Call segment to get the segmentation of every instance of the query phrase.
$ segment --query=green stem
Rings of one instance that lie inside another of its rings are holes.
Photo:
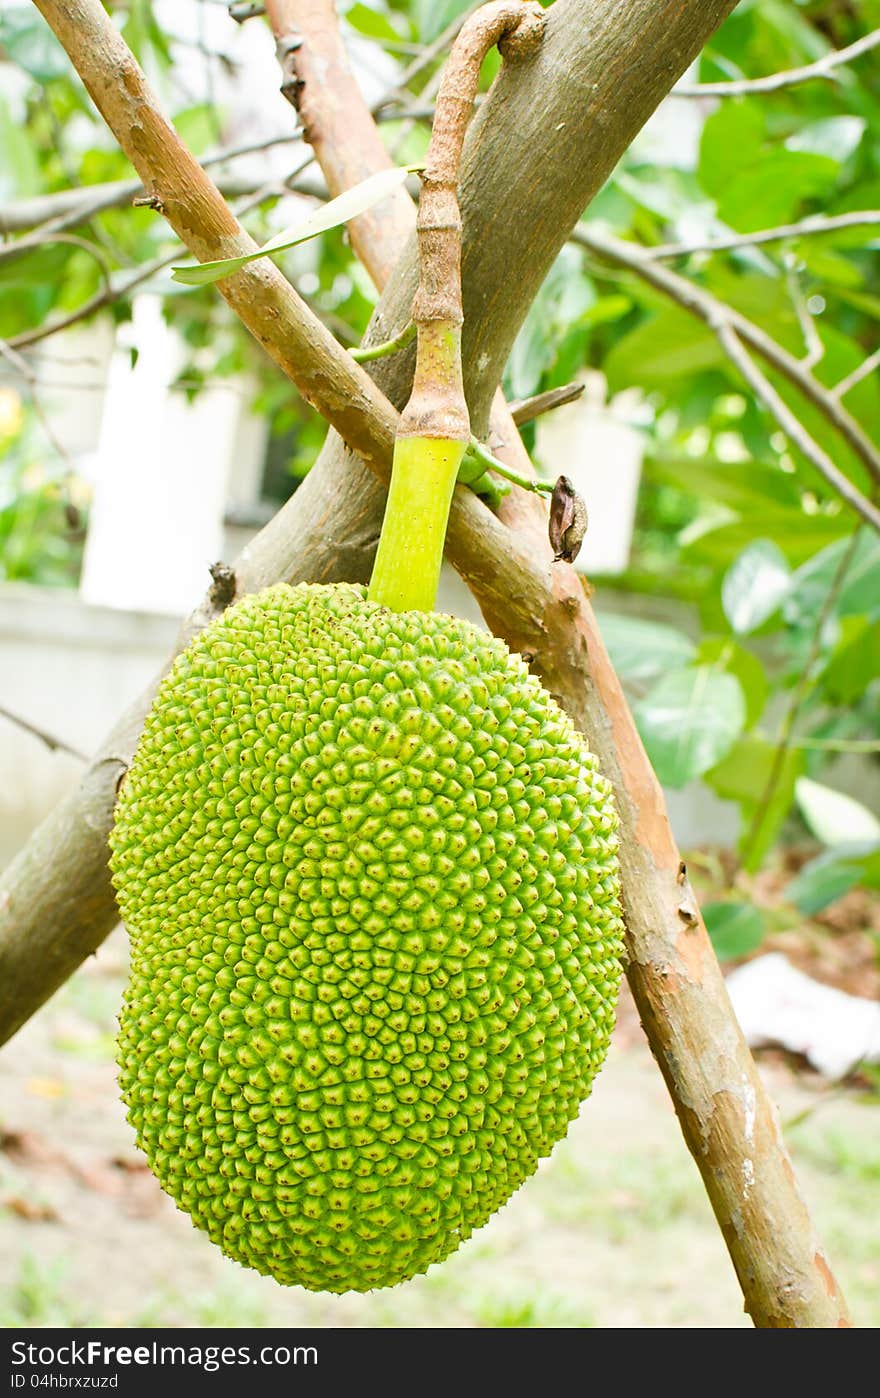
[[[415,338],[417,326],[411,320],[406,326],[396,337],[380,343],[350,350],[351,357],[358,363],[367,363],[394,354],[407,346]]]
[[[480,474],[484,474],[485,470],[490,469],[523,489],[536,493],[552,494],[554,487],[552,483],[525,476],[508,466],[497,458],[475,437],[471,436],[465,455],[468,460],[477,461],[483,469]],[[475,474],[464,478],[467,484],[473,485],[480,478]]]
[[[466,443],[461,440],[413,436],[397,438],[385,517],[368,592],[369,599],[397,611],[412,610],[431,611],[435,605],[450,505]]]

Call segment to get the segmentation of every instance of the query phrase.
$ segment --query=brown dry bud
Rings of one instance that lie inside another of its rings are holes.
[[[568,477],[561,475],[557,480],[551,496],[548,532],[551,546],[554,552],[554,561],[573,562],[579,552],[588,524],[588,515],[585,503]]]

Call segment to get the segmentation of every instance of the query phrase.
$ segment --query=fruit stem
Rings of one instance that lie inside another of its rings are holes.
[[[349,351],[353,359],[359,363],[367,363],[396,353],[407,346],[416,335],[416,327],[413,321],[409,321],[403,330],[396,336],[386,341],[376,344],[355,348]]]
[[[493,0],[466,20],[452,48],[437,98],[418,211],[419,282],[412,310],[418,338],[412,394],[400,418],[387,506],[369,592],[370,599],[396,610],[433,610],[455,478],[471,437],[461,366],[461,221],[457,193],[461,153],[485,55],[497,42],[506,60],[522,59],[535,49],[543,31],[544,11],[534,0]]]
[[[508,466],[491,453],[478,438],[471,436],[466,453],[467,458],[476,462],[483,468],[483,472],[490,470],[523,489],[535,493],[552,494],[554,487],[553,483],[537,478],[528,477]],[[477,475],[467,483],[475,487],[479,479]]]

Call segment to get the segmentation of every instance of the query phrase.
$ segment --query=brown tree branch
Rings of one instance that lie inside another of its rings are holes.
[[[632,963],[629,974],[645,1005],[664,1006],[650,1032],[669,1086],[685,1080],[690,1092],[678,1098],[679,1112],[734,1257],[756,1324],[776,1326],[845,1324],[845,1310],[796,1190],[773,1115],[733,1020],[712,950],[688,900],[660,794],[597,634],[592,628],[579,580],[566,568],[554,568],[523,531],[513,533],[460,489],[452,506],[449,554],[478,596],[490,625],[533,660],[546,684],[589,735],[617,789],[624,828],[640,837],[624,841]],[[501,80],[470,130],[465,178],[464,314],[476,331],[466,349],[466,365],[476,402],[488,404],[520,319],[572,224],[668,86],[732,5],[732,0],[684,0],[672,8],[635,0],[621,16],[618,7],[559,0],[548,12],[548,33],[538,62],[519,87]],[[7,1036],[106,934],[116,917],[106,867],[106,842],[117,780],[124,774],[150,695],[129,713],[91,766],[82,787],[42,827],[9,871],[0,892],[0,1022]],[[239,593],[276,579],[361,577],[369,565],[381,497],[334,437],[296,495],[236,563]],[[374,333],[384,339],[407,318],[413,285],[408,253],[381,306]],[[399,398],[406,369],[382,360],[383,379]],[[602,706],[592,712],[598,681],[583,682],[590,657],[607,686]],[[742,1141],[753,1146],[749,1167],[739,1178],[721,1166],[740,1157]],[[213,614],[207,603],[182,632],[181,645]],[[529,210],[530,239],[521,237],[524,208]]]

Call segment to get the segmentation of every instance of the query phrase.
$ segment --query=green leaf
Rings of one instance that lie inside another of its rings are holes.
[[[771,537],[791,563],[796,565],[812,558],[821,549],[851,532],[851,521],[844,515],[807,515],[800,511],[768,508],[761,513],[751,511],[740,520],[705,529],[699,533],[691,532],[681,541],[684,555],[688,562],[705,563],[716,569],[733,563],[742,550],[757,537]],[[789,595],[783,605],[784,615],[788,613]]]
[[[759,719],[766,703],[769,687],[764,669],[758,658],[732,638],[709,638],[702,641],[698,649],[696,659],[698,664],[707,664],[733,675],[740,684],[746,703],[746,728],[751,728]]]
[[[708,903],[702,910],[708,933],[719,961],[725,961],[741,957],[756,949],[763,942],[766,930],[763,916],[759,909],[752,904],[736,901]]]
[[[718,216],[725,223],[740,232],[748,232],[785,223],[795,218],[806,201],[827,196],[834,186],[838,169],[837,163],[826,156],[778,149],[762,153],[760,159],[729,182],[718,201]]]
[[[837,116],[807,124],[787,139],[784,146],[789,150],[805,152],[828,157],[841,165],[852,155],[860,143],[867,124],[864,118],[853,116]]]
[[[5,51],[6,56],[41,84],[70,75],[71,69],[66,53],[43,19],[34,13],[29,3],[25,7],[8,8],[5,14],[0,15],[0,45]]]
[[[812,832],[824,845],[835,846],[857,842],[880,843],[880,820],[862,804],[849,796],[805,777],[800,777],[795,784],[795,796],[803,818]]]
[[[715,765],[730,749],[743,729],[746,715],[745,701],[738,682],[731,675],[719,673],[714,667],[702,665],[675,670],[662,677],[634,710],[639,730],[659,780],[665,785],[678,789]]]
[[[715,336],[703,323],[678,308],[671,307],[662,310],[636,327],[616,343],[605,359],[603,366],[612,393],[632,385],[640,385],[644,387],[680,390],[682,379],[722,364],[724,357]]]
[[[347,21],[357,32],[378,40],[399,43],[401,36],[386,16],[376,11],[359,0],[346,10],[345,16]]]
[[[705,781],[721,798],[737,802],[740,806],[743,828],[740,848],[745,857],[744,866],[748,872],[756,872],[779,833],[792,805],[796,780],[804,770],[805,757],[802,751],[793,748],[786,752],[779,768],[778,779],[768,802],[764,800],[770,775],[775,765],[776,747],[764,739],[750,733],[738,741],[725,758],[706,774]],[[748,839],[749,849],[744,848]]]
[[[880,879],[880,844],[854,844],[825,851],[805,865],[785,889],[785,897],[808,916],[813,916],[838,899],[859,883],[875,887]]]
[[[842,617],[840,638],[822,676],[822,683],[828,695],[837,702],[847,704],[860,698],[871,681],[877,676],[880,651],[880,619],[872,622],[862,614]]]
[[[603,613],[600,617],[600,629],[618,676],[624,681],[642,681],[654,678],[672,669],[686,666],[695,656],[695,647],[692,641],[681,632],[665,624],[651,622],[624,615]]]
[[[833,583],[843,556],[850,547],[850,536],[830,545],[803,564],[793,576],[783,608],[785,619],[794,624],[810,624],[821,608]],[[880,615],[880,539],[869,530],[863,529],[860,536],[840,590],[835,609],[838,616],[861,614],[874,618]]]
[[[387,197],[402,184],[415,167],[403,166],[379,172],[327,203],[303,221],[272,238],[257,252],[233,258],[172,267],[174,280],[190,286],[208,285],[234,273],[255,260],[288,249],[348,222]]]
[[[695,459],[655,456],[646,464],[652,478],[675,486],[684,491],[715,503],[726,505],[738,512],[763,512],[769,500],[776,505],[799,507],[800,493],[795,476],[776,467],[755,462],[738,462],[726,463]]]
[[[19,122],[14,119],[4,98],[0,94],[0,147],[3,153],[0,163],[0,198],[12,198],[38,193],[41,186],[40,168],[33,143]],[[17,272],[20,264],[16,261],[13,266]]]
[[[737,99],[722,102],[714,113],[707,118],[701,134],[698,174],[702,188],[715,198],[721,196],[732,178],[741,172],[749,170],[760,158],[765,132],[765,117],[760,102]]]
[[[463,14],[469,6],[469,0],[415,0],[413,13],[422,41],[428,43],[439,35],[458,15]]]
[[[787,560],[779,548],[769,539],[758,539],[744,550],[730,567],[723,580],[721,592],[723,610],[734,632],[740,635],[746,635],[760,627],[778,608],[789,587],[791,574]]]

